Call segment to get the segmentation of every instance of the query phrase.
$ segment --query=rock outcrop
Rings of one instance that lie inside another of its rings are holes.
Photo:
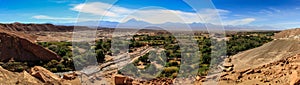
[[[238,85],[299,85],[300,83],[300,79],[299,75],[300,65],[299,60],[300,62],[300,54],[294,56],[282,59],[278,61],[273,62],[268,64],[262,65],[256,68],[251,68],[235,70],[228,72],[224,72],[221,74],[219,84],[224,85],[233,85],[231,84]]]
[[[50,82],[61,81],[61,78],[60,77],[56,75],[44,68],[39,66],[36,66],[30,69],[32,70],[30,71],[31,75],[37,78],[38,78],[44,82]]]
[[[226,58],[224,61],[222,66],[224,67],[222,67],[223,71],[227,72],[232,71],[234,66],[231,62],[231,59],[230,58]]]
[[[296,29],[292,29],[281,31],[280,33],[276,33],[274,36],[275,39],[283,39],[292,38],[297,39],[298,38],[299,40],[300,36],[299,37],[300,33],[300,28],[294,28]]]
[[[76,78],[69,80],[61,78],[58,76],[52,73],[46,69],[42,67],[38,66],[35,67],[30,70],[33,70],[29,73],[25,71],[19,73],[17,72],[11,72],[5,69],[3,69],[0,65],[0,84],[3,85],[79,85],[81,84],[79,78],[76,77]]]
[[[27,35],[20,33],[16,33],[0,29],[0,61],[7,61],[12,59],[16,61],[38,61],[42,60],[43,61],[56,60],[60,60],[60,56],[59,56],[55,53],[36,44],[35,44],[33,40],[29,40],[29,38],[25,36],[27,36]]]
[[[3,69],[0,65],[0,77],[1,75],[0,80],[1,84],[6,85],[13,85],[17,84],[28,85],[38,85],[43,82],[41,82],[41,81],[33,77],[25,71],[24,71],[21,73],[17,73],[11,72],[5,69]]]

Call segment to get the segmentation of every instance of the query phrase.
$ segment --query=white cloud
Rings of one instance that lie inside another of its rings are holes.
[[[263,9],[258,12],[259,13],[270,16],[276,15],[274,14],[279,13],[281,12],[281,10],[274,8],[270,7],[267,9]]]
[[[92,21],[96,21],[99,19],[94,19],[84,18],[80,19],[74,18],[64,18],[56,17],[52,17],[45,15],[36,15],[31,17],[35,19],[49,20],[64,21],[72,22],[76,22],[77,20],[77,22]]]
[[[48,0],[48,2],[50,2],[59,4],[68,3],[72,4],[80,2],[81,1],[71,0]]]
[[[135,14],[130,15],[127,17],[122,21],[120,22],[125,22],[131,19],[134,19],[147,22],[154,24],[160,24],[169,22],[176,23],[186,23],[199,22],[201,21],[195,13],[189,13],[180,11],[170,10],[158,9],[154,10],[154,9],[152,10],[139,10],[134,13]]]
[[[49,0],[50,2],[61,3],[66,3],[68,1],[66,0]]]
[[[33,16],[32,18],[37,19],[42,19],[55,20],[72,20],[73,21],[77,19],[73,18],[62,18],[52,17],[44,15],[35,15],[37,16]]]
[[[243,18],[245,19],[231,20],[233,21],[224,22],[225,25],[243,25],[250,24],[250,23],[255,21],[257,19],[253,18]]]
[[[274,8],[270,7],[269,9],[275,12],[281,12],[281,10]]]
[[[169,22],[174,23],[209,23],[217,25],[221,25],[220,18],[224,17],[225,16],[220,17],[220,15],[225,15],[231,12],[227,10],[217,9],[203,9],[198,12],[200,13],[191,12],[187,12],[176,10],[152,8],[134,9],[127,8],[118,6],[113,6],[110,4],[99,2],[93,2],[91,3],[87,3],[74,5],[71,9],[71,10],[80,12],[84,17],[85,18],[78,18],[80,19],[72,18],[66,18],[52,17],[44,15],[40,15],[34,16],[32,17],[36,19],[57,20],[73,22],[92,21],[98,21],[100,20],[100,16],[103,16],[102,19],[104,21],[120,22],[123,23],[129,21],[127,20],[135,19],[141,21],[147,22],[153,24],[161,24]],[[229,21],[223,22],[229,25],[241,25],[248,24],[256,20],[253,18],[246,18],[244,19]]]
[[[272,11],[263,9],[264,10],[260,10],[259,13],[271,16],[273,15],[273,12]]]
[[[113,6],[110,4],[108,4],[100,2],[93,2],[91,3],[79,4],[70,9],[82,13],[84,13],[96,15],[105,16],[104,19],[108,21],[125,22],[131,19],[135,19],[143,21],[154,24],[160,24],[169,22],[178,23],[191,23],[195,22],[212,23],[219,21],[218,14],[218,13],[223,14],[229,13],[230,12],[226,10],[216,9],[204,9],[199,13],[203,20],[201,20],[197,14],[198,13],[191,12],[187,12],[175,10],[161,9],[139,9],[141,10],[131,9],[127,8],[118,6]]]
[[[92,3],[85,3],[76,5],[72,8],[70,9],[76,11],[83,13],[87,13],[97,15],[106,16],[113,17],[117,17],[118,15],[118,13],[122,13],[130,11],[121,7],[116,6],[115,5],[113,9],[108,9],[113,6],[110,4],[103,3],[99,2],[94,2]]]

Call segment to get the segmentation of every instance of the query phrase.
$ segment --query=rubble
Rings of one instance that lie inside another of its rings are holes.
[[[234,69],[233,71],[225,72],[222,73],[219,80],[220,84],[228,85],[232,84],[239,85],[253,85],[257,84],[262,85],[260,84],[267,85],[298,85],[300,84],[300,80],[299,73],[300,68],[298,68],[300,65],[300,63],[298,63],[300,60],[298,57],[300,57],[300,55],[294,55],[296,56],[285,58],[284,58],[281,60],[267,64],[260,66],[256,68],[250,68],[250,67],[246,69]]]

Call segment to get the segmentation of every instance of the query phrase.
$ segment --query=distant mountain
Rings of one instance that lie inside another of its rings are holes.
[[[173,23],[169,22],[161,24],[152,24],[147,22],[141,21],[135,19],[131,19],[126,22],[122,23],[117,22],[103,21],[97,22],[97,21],[79,22],[75,24],[76,23],[66,23],[56,24],[59,25],[70,25],[87,26],[92,27],[99,26],[97,27],[115,28],[129,28],[146,29],[150,29],[154,27],[155,28],[163,28],[177,30],[183,30],[183,28],[186,28],[196,30],[207,30],[207,28],[213,29],[219,27],[217,28],[222,27],[221,25],[216,25],[208,23],[192,23],[188,24],[180,23]],[[276,28],[268,26],[253,26],[241,25],[237,26],[229,25],[225,25],[223,26],[224,28],[226,30],[239,31],[243,31],[260,30],[275,30],[279,28]]]
[[[47,31],[60,32],[73,31],[74,27],[75,26],[62,26],[50,24],[32,24],[34,23],[28,24],[24,24],[16,22],[17,23],[5,24],[1,24],[0,22],[0,29],[3,29],[13,31]],[[90,28],[83,26],[77,26],[77,28],[79,28],[83,30],[88,29]]]
[[[140,29],[150,26],[154,26],[154,25],[143,21],[139,21],[135,19],[130,19],[132,20],[128,20],[128,21],[124,23],[120,23],[115,27],[120,28],[136,28]]]

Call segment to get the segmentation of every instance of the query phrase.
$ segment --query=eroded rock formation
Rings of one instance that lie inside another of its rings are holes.
[[[294,29],[290,29],[279,32],[281,33],[276,33],[274,36],[275,39],[286,39],[290,38],[299,39],[300,38],[299,34],[300,36],[300,28],[296,28]]]
[[[54,74],[42,67],[38,66],[34,67],[30,73],[29,73],[25,71],[19,73],[17,72],[11,72],[5,69],[3,69],[0,65],[0,79],[1,85],[79,85],[81,84],[79,79],[78,78],[70,79],[72,80],[66,79],[60,78],[60,77]]]
[[[53,60],[58,60],[61,58],[57,54],[34,43],[34,41],[30,40],[25,37],[27,35],[18,34],[11,32],[3,30],[0,30],[0,61],[7,61],[11,59],[12,59],[16,61],[41,61],[39,60],[45,61]]]

